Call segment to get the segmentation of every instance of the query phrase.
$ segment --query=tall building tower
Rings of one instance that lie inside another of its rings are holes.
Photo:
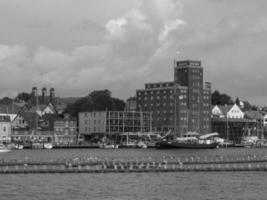
[[[49,101],[53,104],[55,100],[55,89],[54,88],[50,88],[50,97]]]
[[[32,87],[32,96],[35,97],[39,94],[37,94],[38,92],[37,87]]]
[[[181,86],[187,87],[187,99],[186,103],[187,109],[187,115],[188,131],[195,131],[201,133],[205,132],[209,132],[210,128],[210,106],[211,84],[207,83],[203,87],[203,68],[200,61],[184,60],[186,61],[180,61],[176,62],[176,65],[174,69],[174,81],[176,85]],[[178,114],[181,110],[177,110]],[[207,117],[209,118],[207,121]],[[179,101],[179,99],[176,100]]]
[[[42,104],[46,104],[47,98],[47,90],[44,86],[42,89]]]
[[[174,130],[177,136],[182,135],[190,131],[195,131],[201,134],[209,133],[211,129],[210,121],[211,113],[211,84],[207,81],[203,87],[203,69],[200,61],[185,60],[176,62],[174,68],[174,81],[170,82],[145,83],[145,89],[136,91],[136,97],[137,107],[145,111],[152,112],[152,119],[153,129],[157,131],[167,131],[170,129]]]

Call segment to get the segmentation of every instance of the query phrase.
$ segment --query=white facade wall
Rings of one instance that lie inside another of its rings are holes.
[[[9,122],[0,122],[0,141],[10,141],[11,139],[11,123]]]
[[[244,117],[244,112],[242,112],[240,108],[235,104],[227,113],[227,118],[238,118],[243,119]]]

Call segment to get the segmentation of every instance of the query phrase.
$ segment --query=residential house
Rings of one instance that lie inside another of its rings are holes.
[[[6,115],[1,115],[0,118],[0,141],[3,142],[10,142],[11,140],[11,121],[10,116]]]
[[[255,127],[257,127],[257,123],[255,119],[245,118],[245,114],[235,103],[234,105],[218,106],[217,105],[212,108],[212,115],[211,122],[212,132],[218,132],[220,136],[221,137],[225,139],[233,141],[235,143],[240,143],[242,139],[243,136],[250,130],[255,130]]]
[[[233,105],[229,105],[221,106],[215,105],[212,109],[212,117],[216,117],[223,118],[227,117],[228,118],[237,118],[241,119],[244,118],[244,112],[235,104]]]

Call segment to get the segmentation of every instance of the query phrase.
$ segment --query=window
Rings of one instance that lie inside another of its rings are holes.
[[[3,127],[3,132],[6,132],[6,127]]]

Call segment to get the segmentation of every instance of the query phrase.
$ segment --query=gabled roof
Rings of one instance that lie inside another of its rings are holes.
[[[17,114],[10,114],[0,113],[0,116],[9,116],[11,121],[12,121],[16,118]]]
[[[233,106],[234,105],[226,105],[224,106],[218,106],[221,111],[222,111],[223,115],[225,115],[230,111]]]
[[[263,119],[263,115],[258,111],[245,111],[245,116],[250,119]]]
[[[1,113],[13,114],[11,113],[16,114],[24,107],[20,105],[19,105],[16,103],[12,104],[4,105],[6,104],[0,104],[0,113]]]
[[[19,113],[21,116],[27,123],[28,124],[31,126],[36,122],[37,114],[38,113],[32,112],[27,112],[23,111]]]

